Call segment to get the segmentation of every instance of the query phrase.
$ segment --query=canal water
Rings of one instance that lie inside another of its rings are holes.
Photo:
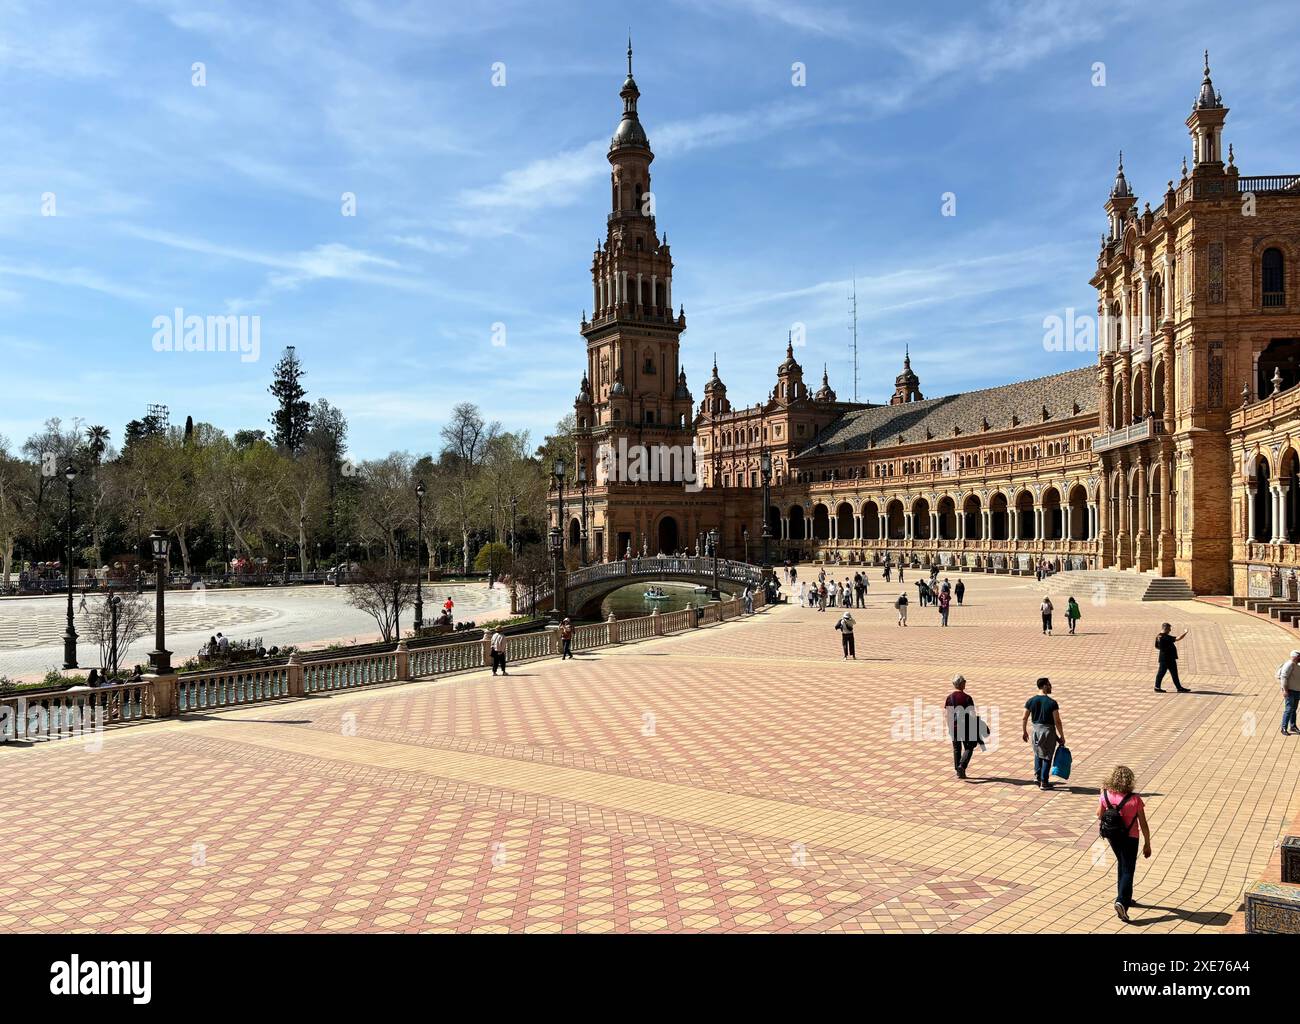
[[[613,592],[601,603],[601,616],[606,619],[611,612],[619,619],[649,615],[655,607],[662,614],[683,609],[689,604],[699,607],[710,600],[707,592],[696,592],[692,584],[645,580]],[[645,592],[653,587],[660,589],[668,596],[664,599],[650,600],[644,597]],[[728,591],[724,588],[724,596],[728,596]]]

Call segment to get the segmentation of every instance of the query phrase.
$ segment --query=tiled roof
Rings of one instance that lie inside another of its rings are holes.
[[[952,443],[985,433],[982,422],[987,418],[990,432],[1012,429],[1012,415],[1018,417],[1018,426],[1043,423],[1043,406],[1050,413],[1047,422],[1069,420],[1077,415],[1096,414],[1100,408],[1095,367],[1083,367],[1067,372],[976,391],[896,405],[873,406],[849,412],[825,428],[799,455],[810,456],[864,450],[874,442],[876,447],[898,444],[900,434],[906,444],[921,443],[929,439]]]

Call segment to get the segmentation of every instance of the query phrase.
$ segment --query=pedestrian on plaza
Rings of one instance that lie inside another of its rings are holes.
[[[1150,831],[1142,798],[1134,792],[1135,778],[1131,768],[1121,765],[1115,767],[1103,783],[1097,811],[1100,836],[1107,840],[1116,858],[1117,876],[1117,896],[1113,907],[1120,920],[1129,922],[1129,909],[1137,905],[1133,899],[1133,884],[1137,860],[1139,829],[1141,833],[1143,858],[1150,858],[1152,854]]]
[[[831,607],[836,607],[838,603],[838,584],[832,577],[828,589],[828,602]]]
[[[86,687],[93,688],[100,686],[101,682],[98,669],[92,667],[86,682]],[[106,676],[103,683],[107,685],[109,681]]]
[[[828,590],[825,582],[821,582],[818,588],[818,610],[824,613],[828,602]]]
[[[1288,659],[1277,669],[1276,676],[1281,684],[1284,701],[1284,709],[1281,728],[1282,735],[1300,735],[1300,728],[1297,728],[1297,710],[1300,706],[1300,667],[1300,650],[1293,650]]]
[[[219,632],[216,635],[218,649],[218,653],[223,654],[227,653],[229,646],[229,639]]]
[[[87,592],[84,586],[81,592],[78,610],[80,612],[85,612],[87,609]]]
[[[1042,622],[1042,629],[1043,635],[1052,635],[1052,618],[1054,607],[1049,597],[1045,595],[1040,607],[1040,611]]]
[[[944,705],[953,751],[953,763],[957,778],[964,779],[975,747],[980,744],[979,723],[973,698],[965,692],[967,683],[964,677],[958,673],[952,680],[953,690],[946,699]]]
[[[1183,687],[1180,681],[1177,663],[1178,658],[1177,643],[1187,635],[1186,630],[1177,637],[1173,637],[1171,623],[1162,623],[1161,631],[1156,637],[1155,646],[1159,652],[1158,659],[1158,668],[1154,688],[1155,692],[1165,692],[1161,685],[1166,672],[1170,675],[1177,691],[1181,693],[1190,692],[1190,688]]]
[[[904,582],[904,565],[901,560],[898,565],[898,580],[900,583]]]
[[[1040,559],[1040,561],[1036,563],[1035,572],[1037,581],[1041,582],[1043,578],[1043,565]]]
[[[1053,758],[1057,745],[1065,746],[1065,735],[1059,711],[1059,704],[1051,697],[1052,685],[1047,676],[1037,679],[1038,694],[1027,701],[1022,719],[1022,740],[1030,743],[1030,726],[1032,722],[1034,765],[1035,778],[1041,790],[1051,790],[1050,778]]]
[[[453,613],[454,606],[454,602],[450,594],[449,594],[444,602],[443,607],[448,616],[451,617]]]
[[[856,595],[857,607],[861,608],[865,608],[865,600],[869,590],[869,582],[865,572],[861,574],[856,590]]]
[[[886,582],[889,582],[891,578],[891,563],[886,559],[883,569],[883,577]]]
[[[948,590],[942,588],[937,599],[941,622],[941,626],[947,627],[951,600]]]
[[[573,658],[571,646],[572,645],[573,629],[570,619],[566,617],[562,621],[559,632],[562,646],[562,660]]]
[[[499,667],[502,675],[506,674],[506,665],[507,643],[506,638],[499,627],[495,628],[490,640],[492,675],[496,676]]]
[[[956,597],[958,606],[962,606],[964,595],[966,588],[963,580],[959,579],[954,588],[954,593]]]
[[[1066,613],[1069,635],[1076,635],[1076,630],[1077,622],[1081,617],[1081,610],[1075,598],[1072,595],[1068,597]]]
[[[797,581],[798,577],[797,568],[793,566],[790,566],[789,571],[790,584],[793,585]]]
[[[855,621],[850,610],[845,610],[837,622],[835,627],[841,634],[844,661],[851,657],[856,661],[856,654],[853,630],[855,625]]]
[[[908,600],[905,590],[899,593],[894,605],[898,613],[898,626],[907,626],[907,618]]]
[[[841,592],[841,603],[842,607],[849,608],[853,607],[853,590],[847,577],[843,584]]]
[[[206,649],[208,657],[216,657],[218,650],[218,642],[215,636],[211,636],[208,642]]]

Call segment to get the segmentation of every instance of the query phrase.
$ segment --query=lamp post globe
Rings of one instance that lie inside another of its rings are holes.
[[[64,638],[64,669],[74,669],[78,667],[77,656],[77,634],[74,623],[73,600],[74,570],[74,552],[73,548],[74,518],[73,486],[77,475],[75,467],[70,464],[64,470],[64,475],[67,485],[66,565],[65,570],[67,589],[66,624]]]

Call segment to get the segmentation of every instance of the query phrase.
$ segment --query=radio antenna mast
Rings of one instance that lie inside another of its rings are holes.
[[[856,277],[855,269],[852,277],[853,283],[850,298],[851,322],[853,369],[853,403],[859,403],[859,372],[857,326]]]

